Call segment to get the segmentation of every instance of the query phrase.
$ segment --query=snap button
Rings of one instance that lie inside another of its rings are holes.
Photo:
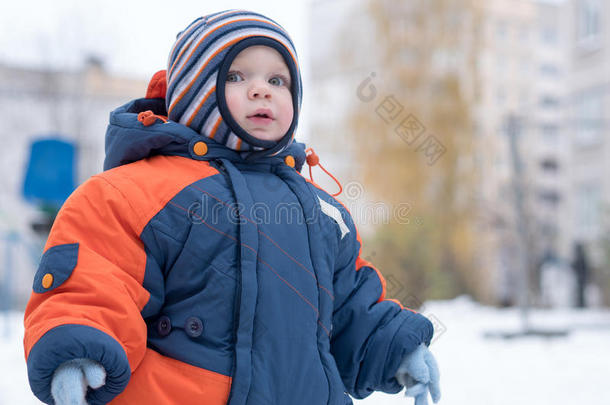
[[[157,330],[160,336],[167,336],[170,332],[172,327],[170,318],[164,315],[159,318],[157,325]]]
[[[285,160],[286,165],[290,166],[291,167],[295,167],[295,160],[293,156],[289,155],[287,157],[286,155],[284,162]]]
[[[200,336],[202,334],[203,330],[203,325],[202,320],[196,317],[190,317],[186,320],[185,329],[186,333],[191,337],[195,338]]]
[[[202,156],[206,154],[208,150],[207,144],[206,143],[202,141],[199,141],[194,144],[193,149],[194,153],[199,156]]]
[[[41,284],[43,288],[46,289],[50,288],[52,286],[54,278],[52,274],[51,273],[47,273],[43,276]]]

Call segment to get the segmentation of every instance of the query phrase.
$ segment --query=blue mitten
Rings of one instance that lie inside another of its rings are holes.
[[[415,397],[415,405],[428,405],[427,395],[429,390],[434,403],[438,402],[441,396],[439,382],[440,375],[437,363],[434,357],[423,342],[417,349],[404,358],[395,376],[399,383],[406,387],[405,396]]]
[[[81,358],[65,362],[58,367],[54,373],[51,384],[51,393],[56,405],[85,405],[87,404],[85,399],[88,387],[95,389],[99,388],[105,384],[106,372],[101,364],[90,359]]]

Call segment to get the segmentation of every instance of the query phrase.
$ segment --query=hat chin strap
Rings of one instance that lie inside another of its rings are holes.
[[[251,161],[269,156],[279,152],[288,147],[291,143],[292,131],[289,130],[281,139],[277,141],[276,145],[270,148],[258,151],[247,151],[247,156],[246,154],[245,160]],[[242,139],[243,142],[247,142],[246,141]]]

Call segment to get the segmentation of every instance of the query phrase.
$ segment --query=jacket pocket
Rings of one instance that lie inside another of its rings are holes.
[[[33,281],[33,290],[37,293],[44,293],[52,290],[63,284],[71,275],[77,264],[79,245],[78,243],[57,245],[48,249],[43,255]]]

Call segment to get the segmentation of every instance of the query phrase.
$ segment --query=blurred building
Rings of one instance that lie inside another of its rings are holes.
[[[91,58],[82,70],[76,71],[42,70],[20,67],[0,65],[0,107],[4,117],[0,126],[0,138],[2,149],[0,188],[0,293],[4,294],[9,288],[13,293],[12,305],[22,305],[31,290],[31,281],[42,247],[40,238],[32,232],[31,223],[38,211],[22,199],[21,194],[31,141],[38,138],[57,137],[75,142],[77,146],[78,183],[101,171],[104,157],[104,137],[110,111],[131,99],[145,94],[147,84],[146,80],[119,77],[104,71],[101,61]]]
[[[569,192],[571,196],[569,214],[566,219],[566,227],[571,237],[570,244],[577,240],[585,242],[598,263],[601,259],[601,253],[598,242],[608,228],[608,222],[604,215],[610,203],[610,179],[607,175],[610,163],[609,120],[610,114],[610,2],[599,0],[571,0],[570,5],[570,13],[572,17],[569,48],[571,67],[568,79],[570,84],[569,117],[567,125],[571,134],[569,146],[570,152]]]
[[[533,139],[528,160],[532,169],[528,174],[532,181],[530,193],[532,200],[538,246],[538,256],[535,264],[539,266],[541,256],[558,257],[565,260],[570,254],[566,229],[562,228],[568,201],[567,181],[569,149],[569,131],[566,122],[570,91],[568,80],[570,64],[568,51],[569,33],[564,27],[569,27],[571,23],[568,4],[561,1],[538,0],[536,4],[536,19],[534,35],[537,43],[536,50],[533,56],[533,100],[531,109],[524,106],[521,114],[525,125],[533,131]]]
[[[500,300],[506,303],[516,303],[520,298],[518,292],[527,289],[535,295],[539,294],[541,265],[546,260],[566,261],[569,253],[566,230],[562,228],[567,203],[566,188],[568,143],[565,122],[566,118],[568,85],[568,33],[560,28],[569,24],[567,3],[562,1],[540,0],[496,0],[484,3],[484,45],[481,50],[480,82],[483,96],[479,100],[479,112],[475,118],[480,130],[480,156],[486,174],[483,178],[484,202],[481,209],[493,211],[491,232],[487,233],[489,245],[485,247],[488,268],[496,275],[494,285]],[[518,194],[522,196],[522,209],[517,205],[515,199]],[[516,165],[520,166],[521,178],[516,178]],[[515,138],[515,148],[511,148],[511,137]],[[526,279],[523,271],[525,265],[529,271]]]
[[[610,250],[608,211],[610,204],[610,179],[607,175],[610,162],[609,122],[610,114],[610,2],[602,0],[570,0],[569,5],[570,22],[569,27],[569,51],[570,69],[568,78],[569,88],[568,112],[566,127],[570,130],[568,185],[569,203],[563,223],[568,237],[566,243],[572,253],[577,243],[583,243],[592,265],[596,271],[588,281],[599,283],[605,290],[606,299],[610,299],[610,274],[609,270]],[[590,301],[597,301],[594,289],[590,289]]]
[[[482,232],[477,246],[482,267],[488,270],[490,277],[488,286],[497,300],[507,304],[516,302],[516,292],[519,288],[519,274],[523,261],[523,247],[518,236],[517,221],[519,217],[514,205],[514,170],[508,129],[509,119],[515,119],[525,105],[531,108],[534,92],[532,80],[535,33],[533,28],[536,15],[534,4],[530,1],[493,0],[484,2],[481,21],[481,46],[477,53],[480,96],[476,100],[474,119],[477,130],[477,147],[475,153],[478,168],[482,173],[477,209],[481,212],[479,219]],[[522,143],[532,139],[530,128],[521,126],[518,138],[524,170],[528,169],[523,152],[528,149]]]
[[[455,18],[468,22],[479,16],[478,45],[473,47],[467,33],[461,34],[467,41],[457,41],[456,49],[436,53],[458,75],[465,95],[473,107],[472,119],[476,127],[475,169],[479,174],[478,195],[472,197],[478,211],[477,257],[481,268],[485,269],[485,281],[494,301],[515,304],[518,300],[519,290],[525,288],[520,278],[523,265],[528,259],[530,290],[538,291],[541,264],[550,258],[566,264],[571,258],[572,229],[566,218],[571,205],[571,187],[569,182],[571,158],[570,127],[567,123],[572,97],[571,69],[573,56],[569,53],[573,12],[569,1],[554,0],[491,0],[475,3],[481,7],[468,10]],[[378,81],[391,88],[391,77],[381,77],[378,40],[370,12],[370,1],[336,1],[315,1],[311,3],[311,87],[317,104],[310,110],[311,142],[327,155],[337,155],[333,168],[348,178],[356,162],[337,158],[339,154],[349,154],[349,134],[345,134],[345,119],[348,109],[360,101],[354,93],[362,82],[376,72]],[[385,2],[395,9],[396,20],[389,29],[397,35],[418,35],[408,28],[411,10],[422,2]],[[523,172],[523,211],[515,207],[515,157],[520,161]],[[476,60],[475,78],[467,63],[472,57]],[[517,141],[517,155],[511,149],[511,130]],[[416,63],[404,49],[404,64]],[[350,50],[341,58],[344,49]]]
[[[321,161],[348,189],[338,197],[349,209],[359,227],[359,232],[365,235],[374,229],[363,219],[370,214],[365,212],[367,199],[366,190],[359,186],[357,175],[354,170],[354,146],[350,139],[346,123],[352,110],[357,103],[361,103],[357,95],[357,90],[361,83],[373,74],[379,73],[379,48],[375,46],[374,24],[367,13],[362,11],[366,9],[368,0],[336,0],[332,1],[314,0],[310,4],[308,21],[312,24],[309,28],[309,41],[310,67],[308,88],[311,94],[309,98],[312,102],[307,108],[309,128],[308,139],[320,157]],[[313,168],[314,180],[332,194],[338,189],[335,182],[316,168]],[[361,52],[352,52],[356,46]],[[374,83],[383,82],[383,78]]]
[[[356,93],[359,84],[372,73],[379,70],[379,56],[375,44],[374,25],[367,13],[362,11],[366,9],[368,0],[340,0],[330,1],[316,0],[311,3],[309,22],[313,25],[309,27],[310,73],[311,99],[316,103],[309,107],[311,132],[315,139],[315,144],[320,144],[340,175],[349,176],[350,163],[342,158],[344,152],[350,154],[352,145],[348,142],[344,123],[352,106],[359,102]],[[353,52],[355,46],[363,52]],[[340,15],[345,18],[336,18]]]

